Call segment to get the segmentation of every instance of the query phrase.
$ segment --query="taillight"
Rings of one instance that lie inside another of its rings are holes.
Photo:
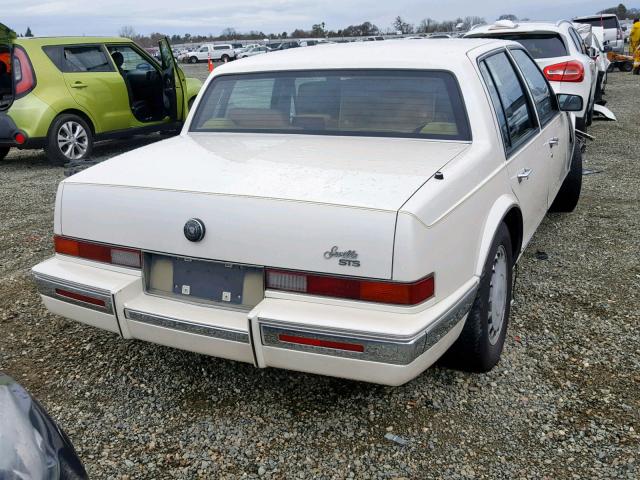
[[[141,254],[140,250],[94,243],[56,235],[54,239],[55,252],[62,254],[90,260],[122,266],[137,268],[141,268]]]
[[[25,51],[20,46],[15,46],[13,53],[13,64],[15,87],[15,96],[17,97],[26,94],[34,88],[36,83],[34,71],[30,61]]]
[[[314,295],[400,305],[416,305],[430,298],[434,295],[435,286],[434,277],[431,275],[413,283],[407,283],[371,280],[329,276],[271,269],[266,270],[266,288],[276,290]]]
[[[581,62],[575,61],[568,61],[557,64],[551,65],[544,68],[543,72],[549,81],[568,82],[582,82],[584,79],[584,68]]]

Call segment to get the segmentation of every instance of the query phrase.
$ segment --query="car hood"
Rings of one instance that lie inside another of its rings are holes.
[[[111,159],[68,178],[64,183],[81,183],[252,197],[320,203],[386,210],[396,210],[439,169],[470,146],[466,143],[435,141],[420,139],[322,136],[270,134],[217,133],[183,135],[143,147]]]

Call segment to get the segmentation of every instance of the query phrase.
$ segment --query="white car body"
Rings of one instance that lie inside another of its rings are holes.
[[[566,178],[575,142],[569,113],[557,111],[543,127],[536,126],[522,145],[506,153],[493,104],[479,71],[479,63],[486,55],[508,55],[505,49],[523,50],[516,43],[482,39],[409,42],[402,50],[387,42],[340,44],[328,48],[298,49],[257,56],[216,68],[200,93],[180,135],[119,156],[65,179],[60,185],[55,206],[54,235],[117,246],[179,257],[279,269],[400,284],[427,278],[435,279],[435,293],[424,302],[408,306],[343,299],[266,289],[251,309],[190,301],[183,284],[182,296],[157,295],[147,290],[144,269],[119,266],[60,253],[32,268],[44,303],[51,312],[122,336],[254,364],[399,386],[417,376],[441,357],[458,338],[475,295],[495,233],[503,221],[512,229],[514,258],[525,248]],[[435,140],[416,138],[239,132],[192,132],[192,124],[208,88],[226,75],[336,69],[378,70],[383,57],[387,69],[402,71],[448,71],[456,78],[467,114],[471,141]],[[189,218],[195,218],[207,225],[200,242],[188,241],[183,231]],[[301,345],[283,340],[283,334],[335,342],[336,347]],[[363,350],[345,352],[342,346],[356,344]],[[81,300],[87,297],[99,302],[98,307]]]
[[[608,70],[611,63],[603,46],[604,30],[602,27],[593,27],[589,24],[575,24],[576,29],[587,47],[589,54],[595,63],[598,74],[598,79],[596,95],[596,100],[599,100],[599,96],[604,92],[608,77]]]
[[[595,62],[587,53],[581,38],[570,21],[560,21],[555,23],[539,22],[522,22],[516,23],[509,21],[499,21],[491,25],[481,25],[475,27],[464,35],[465,38],[507,38],[516,35],[524,37],[539,35],[557,35],[562,41],[564,45],[563,55],[538,57],[534,52],[530,52],[542,70],[553,65],[559,65],[568,61],[576,61],[583,65],[584,73],[584,79],[578,82],[558,81],[551,81],[554,91],[559,94],[569,94],[582,96],[584,104],[582,111],[576,113],[578,129],[584,130],[586,126],[590,124],[593,106],[595,102],[597,79],[597,74]]]
[[[241,54],[240,52],[239,58],[245,58],[249,57],[266,53],[267,53],[271,50],[268,47],[264,46],[255,46],[244,50]]]

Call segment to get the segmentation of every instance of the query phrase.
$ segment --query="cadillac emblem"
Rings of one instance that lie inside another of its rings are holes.
[[[194,242],[199,242],[204,238],[205,234],[205,227],[204,223],[200,220],[196,218],[192,218],[185,223],[183,231],[185,236],[189,241]]]

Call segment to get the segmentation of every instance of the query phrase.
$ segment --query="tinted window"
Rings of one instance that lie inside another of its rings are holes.
[[[536,129],[533,114],[523,85],[505,53],[500,53],[488,57],[485,61],[490,72],[501,102],[507,122],[510,148],[515,149],[525,140],[530,133]]]
[[[214,46],[214,50],[226,50],[230,49],[230,46]]]
[[[492,38],[498,38],[506,40],[512,40],[520,43],[530,53],[533,58],[537,59],[558,57],[567,55],[567,49],[561,37],[557,34],[513,34],[492,36]]]
[[[107,57],[104,51],[101,47],[97,46],[66,46],[63,50],[63,70],[66,72],[104,72],[113,71],[112,66]]]
[[[150,62],[134,49],[128,46],[109,46],[108,50],[114,61],[119,71],[123,71],[128,72],[138,70],[146,71],[155,70],[155,68]]]
[[[618,27],[618,22],[616,17],[591,17],[593,18],[581,19],[583,18],[574,20],[578,23],[583,23],[598,27],[602,27],[606,29],[612,28],[617,29]]]
[[[540,122],[543,126],[554,117],[558,109],[556,100],[546,80],[538,67],[532,59],[522,50],[514,49],[511,52],[525,79],[533,96]]]
[[[427,71],[367,71],[363,70],[345,71],[277,72],[218,76],[209,86],[196,112],[191,131],[261,131],[280,133],[386,136],[470,140],[470,133],[462,98],[455,78],[450,73]]]

